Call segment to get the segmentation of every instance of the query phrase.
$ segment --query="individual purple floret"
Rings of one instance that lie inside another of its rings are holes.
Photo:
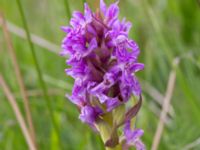
[[[135,75],[136,72],[143,69],[145,65],[138,63],[137,59],[140,52],[139,48],[136,42],[131,39],[129,39],[128,34],[132,24],[124,19],[121,22],[118,18],[119,11],[118,2],[114,3],[107,7],[103,0],[100,0],[100,11],[92,12],[88,5],[85,3],[84,7],[85,9],[84,14],[78,11],[75,11],[71,20],[70,21],[70,26],[62,27],[62,30],[67,33],[66,37],[62,41],[62,49],[61,55],[68,55],[69,57],[67,63],[71,68],[65,70],[67,74],[75,79],[72,95],[68,97],[73,103],[77,105],[80,111],[80,119],[94,128],[97,119],[102,118],[101,116],[110,112],[117,107],[124,104],[129,101],[130,97],[134,96],[138,97],[141,93],[140,85]],[[134,136],[137,131],[130,131],[131,135],[124,133],[127,138],[127,144],[138,146],[139,140],[133,139],[140,137],[138,135]]]
[[[125,142],[124,149],[122,150],[128,150],[129,147],[134,146],[136,147],[136,150],[145,150],[145,146],[140,139],[141,136],[143,135],[144,131],[140,129],[136,129],[133,131],[131,130],[130,121],[127,121],[125,125],[124,132],[124,133],[126,140],[126,144]]]

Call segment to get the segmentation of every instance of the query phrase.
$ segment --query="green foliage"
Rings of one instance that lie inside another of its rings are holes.
[[[121,0],[119,4],[121,9],[120,18],[125,17],[133,23],[133,27],[130,36],[138,42],[141,49],[140,62],[145,62],[145,70],[137,74],[140,78],[151,85],[165,95],[169,74],[172,68],[172,61],[177,57],[181,58],[177,71],[177,78],[172,98],[172,104],[174,111],[174,115],[170,116],[170,121],[165,127],[159,148],[161,150],[182,150],[185,146],[200,137],[200,74],[200,6],[197,0],[189,0],[185,1],[175,0]],[[54,53],[48,51],[41,47],[34,45],[37,59],[41,70],[42,75],[47,86],[51,103],[54,116],[60,132],[60,142],[57,136],[43,96],[41,88],[28,42],[11,33],[13,42],[26,86],[30,93],[35,90],[39,91],[38,95],[30,96],[31,112],[32,112],[34,125],[36,129],[37,141],[40,150],[57,150],[61,142],[65,150],[103,150],[103,144],[99,136],[78,119],[78,112],[75,106],[65,99],[65,93],[69,93],[72,87],[73,81],[70,77],[66,76],[64,70],[67,66],[65,64],[65,59]],[[78,0],[74,1],[70,0],[21,0],[27,22],[30,32],[42,37],[50,41],[55,44],[60,45],[64,33],[60,30],[60,26],[68,24],[69,15],[75,10],[83,10],[83,0]],[[24,150],[28,149],[26,142],[9,103],[0,88],[0,149],[5,150]],[[152,111],[151,106],[160,107],[153,99],[148,92],[144,88],[143,92],[144,102],[137,121],[137,127],[143,128],[145,132],[143,139],[147,146],[147,149],[150,149],[158,122],[158,116]],[[25,115],[23,104],[11,61],[7,49],[3,35],[2,30],[0,30],[0,71],[4,76],[16,98],[24,117]],[[23,28],[23,24],[16,1],[10,0],[0,0],[0,10],[5,14],[5,18],[11,22]],[[200,145],[196,145],[193,149],[199,149]],[[92,4],[93,0],[88,2]],[[107,0],[108,3],[112,1]]]

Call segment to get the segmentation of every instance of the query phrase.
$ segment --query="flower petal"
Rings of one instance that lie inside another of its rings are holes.
[[[104,1],[105,0],[100,0],[100,9],[104,15],[105,17],[106,13],[106,9],[107,11],[106,5]]]

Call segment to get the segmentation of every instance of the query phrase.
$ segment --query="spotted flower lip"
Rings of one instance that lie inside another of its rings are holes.
[[[85,2],[84,7],[84,13],[75,10],[68,26],[60,28],[67,34],[62,43],[62,50],[60,55],[64,56],[68,54],[69,58],[66,63],[72,67],[65,70],[65,72],[75,80],[72,92],[72,95],[67,95],[68,99],[80,108],[80,114],[79,118],[84,122],[94,127],[96,120],[105,114],[111,111],[120,105],[127,103],[132,95],[140,97],[141,91],[140,85],[135,75],[136,72],[144,69],[144,64],[138,62],[138,56],[140,52],[138,45],[134,40],[130,39],[128,35],[132,25],[124,18],[121,22],[118,18],[119,12],[118,1],[108,6],[107,6],[103,0],[100,0],[100,11],[93,12]]]

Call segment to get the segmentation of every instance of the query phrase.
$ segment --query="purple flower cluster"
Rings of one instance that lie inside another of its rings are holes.
[[[140,52],[139,48],[135,41],[127,37],[132,24],[124,19],[121,22],[118,18],[119,11],[118,2],[114,3],[107,7],[103,0],[100,0],[100,11],[93,13],[86,3],[84,14],[78,11],[73,12],[73,17],[70,21],[70,26],[62,27],[63,31],[67,33],[67,35],[62,42],[62,50],[61,55],[68,55],[69,57],[66,63],[72,67],[70,69],[66,69],[66,73],[75,79],[72,95],[68,97],[73,103],[77,105],[80,111],[80,115],[79,117],[83,122],[87,123],[91,126],[94,127],[96,119],[128,101],[132,95],[139,96],[141,92],[140,84],[135,76],[135,72],[143,69],[145,65],[138,63],[137,58]],[[125,132],[125,136],[129,138],[131,136]]]

